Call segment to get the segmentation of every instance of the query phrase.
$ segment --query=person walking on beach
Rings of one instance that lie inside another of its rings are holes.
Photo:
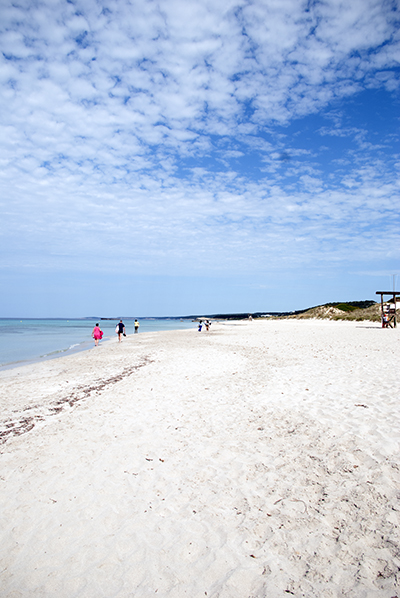
[[[93,328],[92,335],[93,339],[94,337],[95,346],[98,346],[98,343],[101,338],[102,338],[103,334],[103,333],[100,328],[98,323],[96,323],[95,327]]]
[[[126,336],[125,327],[123,323],[122,318],[118,324],[117,323],[116,331],[118,335],[118,342],[121,342],[121,335]]]
[[[137,333],[138,333],[140,324],[139,323],[137,319],[135,319],[134,326],[134,332]]]

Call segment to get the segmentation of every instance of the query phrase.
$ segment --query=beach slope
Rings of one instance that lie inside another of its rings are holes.
[[[399,595],[400,428],[398,359],[400,346],[398,329],[383,330],[375,323],[282,320],[213,324],[209,333],[190,330],[132,335],[119,344],[113,341],[84,353],[0,372],[0,464],[0,585],[2,597],[78,598],[163,596],[174,598],[255,598],[302,597],[391,598]]]

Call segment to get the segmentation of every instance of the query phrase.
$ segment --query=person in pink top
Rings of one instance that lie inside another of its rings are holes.
[[[92,334],[93,339],[94,337],[95,346],[98,346],[98,343],[101,338],[102,338],[103,334],[103,333],[99,327],[99,325],[97,322],[95,326],[93,329]]]

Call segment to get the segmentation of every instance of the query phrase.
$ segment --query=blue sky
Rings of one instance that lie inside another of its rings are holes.
[[[293,310],[331,301],[375,299],[375,290],[392,289],[392,275],[400,273],[399,210],[400,7],[398,0],[247,0],[17,1],[3,0],[0,10],[0,117],[1,287],[0,317],[76,317],[90,315],[176,315],[242,311]]]

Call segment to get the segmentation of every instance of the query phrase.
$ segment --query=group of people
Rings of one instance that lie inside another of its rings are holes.
[[[100,328],[97,322],[94,327],[92,332],[92,336],[94,340],[95,346],[98,346],[99,340],[101,340],[103,336],[103,332]],[[116,326],[115,332],[118,336],[118,342],[121,342],[121,337],[126,335],[126,330],[122,318]],[[207,331],[208,331],[212,323],[208,320],[204,321],[200,320],[198,326],[198,331],[201,332],[204,324]],[[136,318],[134,324],[134,333],[138,333],[140,324]]]
[[[382,316],[382,327],[385,328],[390,328],[392,327],[391,323],[391,319],[390,312],[384,312]]]
[[[211,322],[207,320],[205,320],[204,323],[204,325],[207,331],[208,331],[211,325]],[[198,331],[200,332],[202,331],[203,321],[201,320],[200,319],[198,327]]]
[[[92,336],[94,340],[95,346],[98,346],[99,340],[101,340],[103,336],[103,332],[100,328],[97,322],[94,327],[92,332]],[[122,318],[117,325],[115,331],[118,336],[118,342],[121,342],[121,337],[126,335],[126,331],[124,323],[123,323]],[[134,332],[138,334],[140,324],[136,318],[134,324]]]

